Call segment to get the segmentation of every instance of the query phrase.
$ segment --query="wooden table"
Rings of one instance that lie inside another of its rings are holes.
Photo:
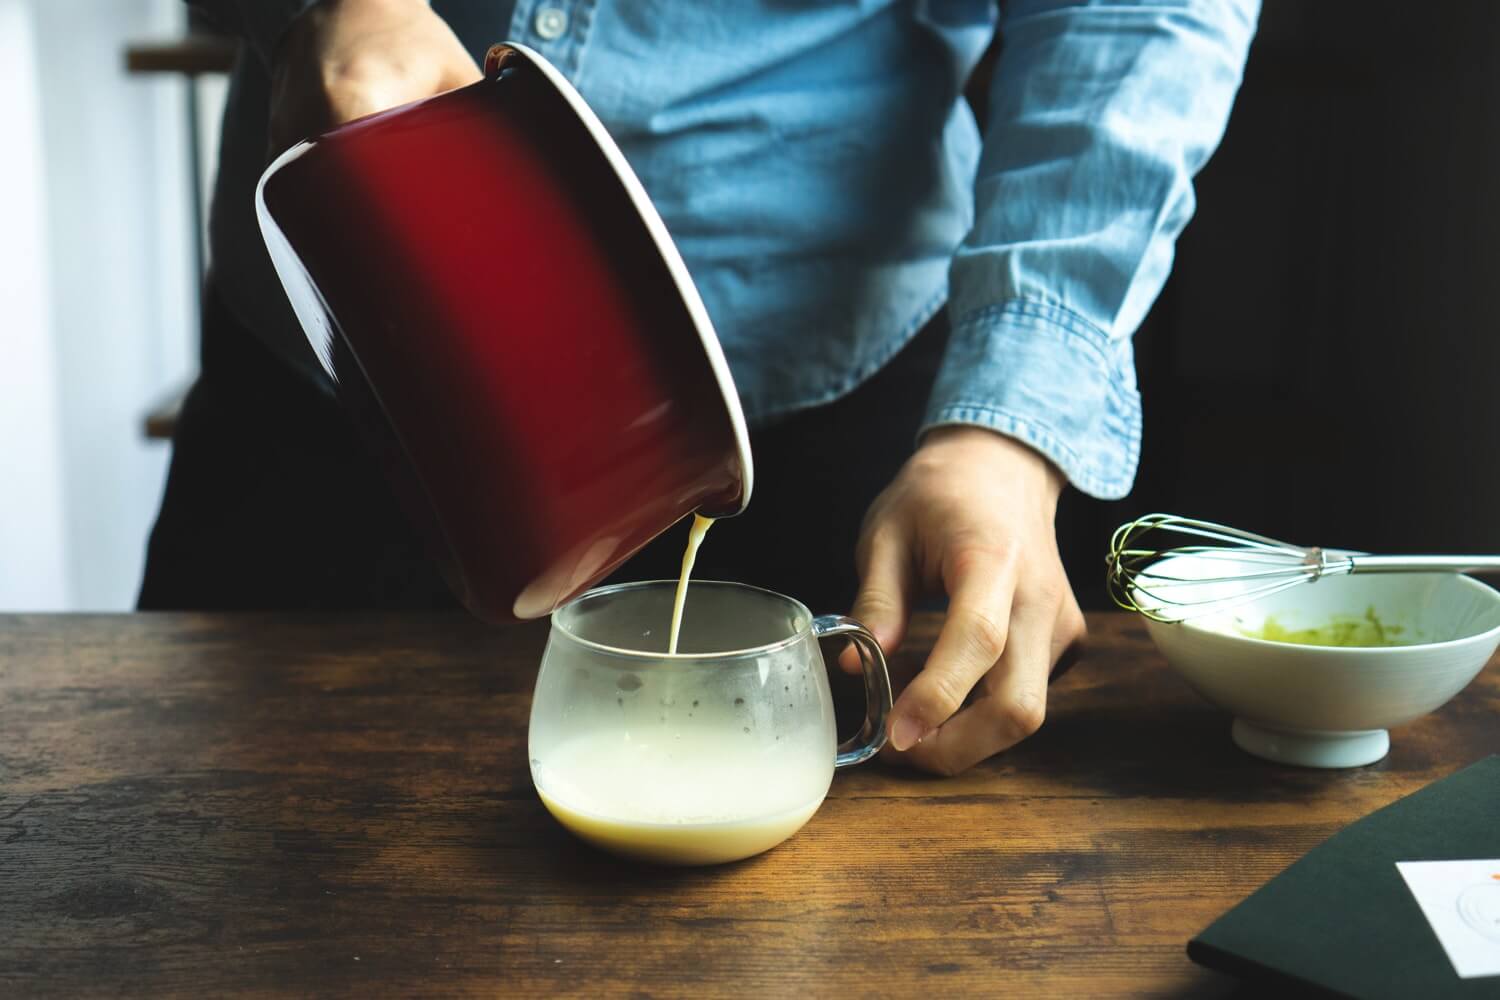
[[[529,691],[545,627],[491,629],[457,616],[308,617],[182,615],[0,616],[0,995],[467,994],[490,996],[1196,996],[1233,994],[1235,984],[1186,960],[1186,939],[1339,827],[1500,747],[1500,673],[1492,668],[1442,711],[1395,733],[1390,757],[1364,770],[1321,772],[1263,764],[1230,745],[1227,717],[1200,702],[1165,666],[1134,619],[1095,615],[1089,655],[1055,685],[1046,727],[1021,747],[957,779],[941,780],[871,765],[840,774],[823,809],[792,841],[752,861],[709,870],[647,870],[618,863],[571,840],[547,815],[530,788],[525,747]],[[914,645],[931,643],[932,622],[923,621]]]

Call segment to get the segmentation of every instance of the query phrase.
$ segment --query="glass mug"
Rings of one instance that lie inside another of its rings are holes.
[[[825,799],[835,769],[868,760],[883,746],[893,696],[882,650],[865,626],[843,616],[814,617],[799,601],[736,582],[692,581],[687,594],[678,654],[665,653],[676,580],[613,585],[590,591],[556,611],[536,684],[529,725],[529,763],[539,797],[559,822],[587,843],[628,858],[667,865],[702,865],[734,861],[765,851],[792,836]],[[867,704],[866,719],[857,735],[838,745],[829,682],[818,639],[847,636],[860,651]]]

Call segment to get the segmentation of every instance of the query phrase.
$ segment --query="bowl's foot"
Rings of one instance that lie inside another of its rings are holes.
[[[1236,718],[1233,723],[1232,737],[1236,745],[1250,754],[1281,763],[1320,768],[1343,768],[1367,765],[1383,758],[1389,750],[1389,735],[1385,729],[1346,732],[1278,730]]]

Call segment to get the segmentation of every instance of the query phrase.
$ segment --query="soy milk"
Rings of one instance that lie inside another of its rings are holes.
[[[690,575],[695,562],[697,553],[702,541],[713,521],[699,514],[695,513],[682,563],[680,576],[675,595],[670,629],[668,650],[669,654],[675,654],[677,650],[681,624]]]
[[[584,732],[552,749],[543,761],[533,761],[533,778],[543,803],[562,824],[580,838],[603,849],[643,861],[677,865],[716,864],[752,856],[780,843],[804,825],[825,798],[833,776],[830,749],[820,744],[811,748],[794,739],[767,746],[720,724],[637,732]]]

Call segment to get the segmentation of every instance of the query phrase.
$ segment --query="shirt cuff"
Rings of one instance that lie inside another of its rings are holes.
[[[264,64],[268,67],[281,39],[293,21],[318,0],[256,0],[256,2],[241,4],[241,25],[244,36]]]
[[[1078,490],[1102,500],[1120,499],[1130,491],[1139,461],[1142,419],[1130,341],[1112,339],[1082,317],[1058,305],[1026,300],[1016,300],[974,311],[955,319],[943,362],[928,405],[921,432],[937,426],[959,424],[984,426],[1022,441],[1052,461]]]

